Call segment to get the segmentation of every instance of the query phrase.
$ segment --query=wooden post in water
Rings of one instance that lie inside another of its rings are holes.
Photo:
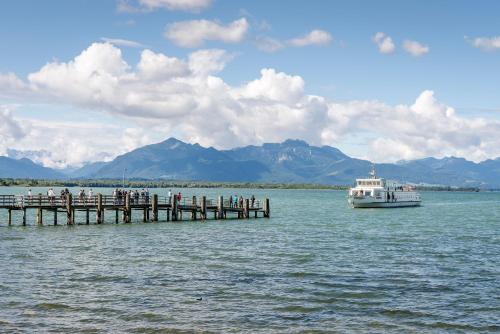
[[[194,206],[194,208],[191,213],[191,218],[192,220],[196,220],[197,218],[197,201],[196,196],[193,196],[192,199],[192,206]]]
[[[100,194],[97,194],[97,200],[96,217],[96,224],[101,224],[103,220],[102,217],[103,210],[102,209],[102,194],[98,193]]]
[[[248,219],[250,214],[249,209],[249,200],[247,197],[244,202],[244,210],[243,214],[244,218],[247,218]]]
[[[23,226],[26,226],[26,208],[23,208],[22,221]]]
[[[266,198],[264,204],[264,216],[265,218],[269,218],[270,216],[270,203],[269,198]]]
[[[147,222],[147,214],[148,208],[143,208],[143,222]]]
[[[54,221],[54,225],[55,227],[58,223],[58,209],[56,209],[58,208],[54,209],[54,218],[53,216]]]
[[[43,225],[43,214],[41,206],[41,199],[41,195],[39,195],[39,205],[40,205],[37,209],[37,213],[36,220],[37,225]]]
[[[125,200],[125,216],[124,214],[125,219],[124,223],[130,223],[131,221],[131,214],[130,197],[130,193],[129,191],[126,195]]]
[[[90,222],[90,212],[89,208],[86,208],[86,218],[85,222],[88,226]]]
[[[218,213],[218,219],[223,219],[224,217],[224,209],[223,196],[219,196],[218,201],[217,209]]]
[[[201,203],[201,207],[200,212],[201,210],[201,216],[203,220],[206,220],[207,218],[207,209],[206,196],[203,196],[202,199]]]
[[[11,226],[12,222],[12,210],[10,209],[8,209],[8,225]]]
[[[166,209],[167,215],[167,222],[170,221],[170,209],[168,208]]]
[[[117,209],[115,209],[115,223],[118,224],[119,222],[119,210]]]
[[[177,221],[178,217],[178,208],[177,197],[175,194],[172,199],[172,221]]]
[[[158,196],[157,194],[153,194],[152,208],[153,214],[153,222],[158,222]]]
[[[67,225],[73,225],[74,222],[73,211],[74,213],[73,209],[72,194],[70,193],[69,192],[66,196],[66,202],[67,220]]]

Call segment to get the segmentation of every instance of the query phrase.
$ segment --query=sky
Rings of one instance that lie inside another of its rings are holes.
[[[459,156],[476,162],[500,157],[500,26],[498,1],[322,1],[155,0],[34,1],[17,0],[0,2],[0,154],[16,157],[26,156],[48,167],[62,168],[79,166],[93,161],[108,160],[133,149],[171,137],[221,149],[301,138],[313,145],[332,145],[351,156],[379,162],[390,162],[428,157]]]

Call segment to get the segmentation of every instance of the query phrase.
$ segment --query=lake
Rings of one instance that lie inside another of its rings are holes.
[[[138,212],[134,224],[114,224],[114,214],[108,213],[104,225],[52,226],[34,226],[35,210],[29,211],[28,222],[31,226],[22,227],[19,214],[14,215],[13,227],[6,226],[6,210],[0,211],[0,332],[101,333],[106,332],[159,333],[176,331],[289,333],[298,332],[381,333],[500,332],[500,193],[490,192],[471,193],[423,192],[423,207],[394,209],[352,209],[347,206],[346,192],[325,190],[184,189],[180,189],[184,196],[199,195],[214,198],[218,195],[242,194],[271,199],[271,219],[142,223]],[[26,193],[26,188],[2,187],[0,194]],[[152,189],[152,193],[165,195],[168,189]],[[94,192],[111,193],[111,189],[96,188]],[[47,189],[32,188],[34,194]],[[61,214],[60,224],[66,222]]]

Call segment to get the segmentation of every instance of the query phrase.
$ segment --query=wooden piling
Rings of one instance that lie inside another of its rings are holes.
[[[88,207],[86,210],[86,218],[85,222],[88,226],[90,223],[90,211]]]
[[[197,201],[196,196],[193,196],[192,199],[192,206],[194,206],[194,207],[191,212],[191,220],[196,220],[197,218]]]
[[[22,225],[25,226],[26,226],[26,208],[21,209],[23,210],[22,219]]]
[[[158,222],[158,196],[157,194],[153,194],[152,210],[153,214],[153,222]]]
[[[124,214],[125,219],[125,223],[131,223],[131,214],[130,197],[130,193],[127,193],[125,199],[125,216]]]
[[[178,209],[177,196],[174,195],[172,199],[172,221],[177,221],[178,219]]]
[[[98,193],[100,194],[97,194],[97,200],[96,217],[96,224],[101,224],[103,220],[102,217],[103,210],[102,203],[102,194]]]
[[[66,195],[66,203],[67,221],[67,225],[73,225],[74,221],[73,213],[74,213],[73,209],[72,194],[70,193]]]
[[[219,196],[218,201],[217,209],[218,213],[218,217],[219,219],[223,219],[224,217],[224,209],[223,196]]]
[[[264,204],[264,216],[265,218],[269,218],[270,216],[270,203],[269,198],[266,198]]]
[[[244,210],[243,214],[244,218],[247,218],[248,220],[250,212],[249,211],[249,199],[247,199],[249,198],[245,199],[244,204]]]
[[[118,224],[119,222],[119,210],[117,209],[115,209],[115,223]]]
[[[143,208],[143,222],[147,222],[147,214],[148,208]]]
[[[201,214],[201,218],[204,220],[208,219],[207,218],[207,209],[206,196],[204,196],[202,197],[201,206],[201,210],[200,208]]]
[[[57,207],[54,211],[53,222],[55,227],[58,223],[58,212]]]
[[[12,210],[10,209],[8,209],[8,225],[11,226],[12,222]]]

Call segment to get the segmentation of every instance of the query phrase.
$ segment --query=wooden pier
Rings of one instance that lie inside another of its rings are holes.
[[[244,199],[242,206],[235,206],[220,195],[217,200],[207,199],[205,195],[197,200],[196,196],[178,201],[176,195],[171,198],[154,194],[150,196],[132,197],[128,194],[121,199],[114,196],[98,194],[92,197],[78,198],[68,194],[62,197],[51,197],[43,195],[28,196],[16,195],[0,195],[0,209],[7,209],[7,225],[12,226],[13,212],[20,211],[22,215],[21,224],[27,226],[27,210],[34,210],[36,214],[36,225],[43,225],[51,217],[53,225],[59,225],[58,217],[61,212],[64,216],[67,225],[96,223],[102,225],[105,221],[105,212],[113,212],[113,223],[132,223],[132,211],[142,212],[142,222],[223,219],[232,218],[243,219],[265,217],[270,218],[270,202],[267,198],[263,201],[256,200],[252,203],[250,199]],[[76,221],[76,212],[84,212],[85,221]],[[163,220],[159,214],[164,214]],[[49,213],[49,218],[44,214]],[[95,218],[91,218],[91,213]]]

